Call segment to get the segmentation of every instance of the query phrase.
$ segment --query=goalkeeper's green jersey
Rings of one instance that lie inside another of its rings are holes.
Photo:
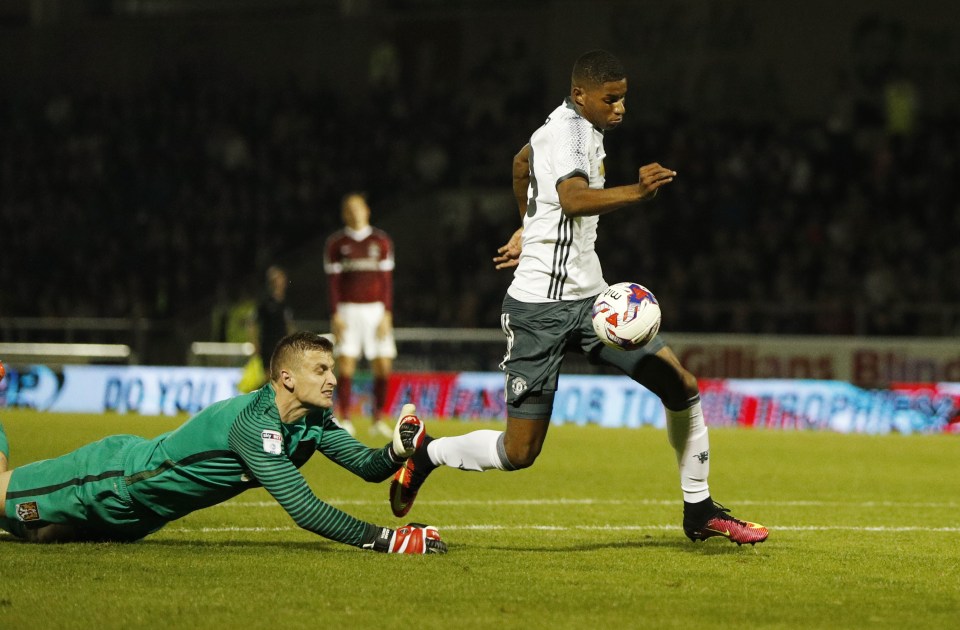
[[[357,546],[373,539],[378,529],[324,502],[315,496],[298,469],[317,451],[365,480],[384,481],[400,467],[390,457],[388,446],[376,450],[363,445],[335,423],[330,410],[317,410],[292,423],[281,423],[272,385],[268,384],[257,391],[213,404],[173,431],[149,440],[131,442],[124,447],[125,482],[132,498],[163,519],[174,520],[196,510],[223,502],[250,488],[263,486],[301,527],[333,540]]]

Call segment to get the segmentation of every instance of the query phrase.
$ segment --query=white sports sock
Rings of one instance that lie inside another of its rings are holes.
[[[492,430],[478,430],[460,436],[436,438],[429,443],[427,453],[433,463],[437,465],[443,465],[470,471],[481,471],[493,469],[504,470],[511,470],[512,466],[505,462],[501,453],[503,432]]]
[[[680,474],[681,488],[686,502],[698,502],[706,499],[710,496],[708,484],[709,468],[709,446],[708,431],[705,424],[699,396],[693,399],[693,404],[686,409],[678,411],[666,409],[668,439],[676,453]]]

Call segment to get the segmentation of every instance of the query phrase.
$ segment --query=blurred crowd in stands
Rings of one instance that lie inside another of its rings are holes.
[[[506,49],[479,66],[459,87],[438,83],[407,90],[389,69],[377,74],[362,107],[351,106],[340,94],[305,89],[292,82],[281,88],[251,86],[236,77],[211,82],[183,70],[131,94],[76,91],[0,94],[0,223],[2,230],[0,314],[7,316],[94,316],[187,319],[207,316],[216,303],[260,288],[264,269],[288,251],[316,245],[339,224],[339,196],[354,188],[369,192],[377,224],[389,223],[391,205],[378,201],[454,188],[509,190],[509,160],[564,94],[547,94],[536,67]],[[899,305],[960,303],[960,127],[955,120],[891,119],[886,104],[839,97],[834,115],[822,121],[718,121],[698,118],[697,112],[665,112],[656,125],[633,119],[607,137],[607,185],[634,182],[638,166],[654,160],[678,170],[678,178],[654,202],[601,218],[599,246],[608,281],[637,280],[653,288],[664,304],[665,328],[676,331],[910,334],[925,332],[923,320],[898,314]],[[398,297],[397,326],[498,326],[499,302],[510,278],[493,274],[489,260],[519,222],[516,211],[507,207],[500,222],[480,215],[463,217],[468,237],[427,253],[433,274],[415,278],[416,296]],[[466,288],[472,302],[458,309],[430,308],[449,299],[451,287]],[[426,208],[421,229],[428,229],[444,208]],[[398,286],[410,286],[409,270],[397,268]]]

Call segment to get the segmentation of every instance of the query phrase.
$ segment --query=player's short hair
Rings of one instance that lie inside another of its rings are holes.
[[[270,363],[270,377],[272,381],[279,381],[281,369],[292,367],[302,359],[307,351],[320,351],[332,354],[334,346],[330,339],[318,333],[306,331],[300,331],[285,336],[277,344],[271,356]]]
[[[596,87],[608,82],[614,82],[627,78],[623,65],[615,55],[605,50],[598,49],[585,53],[578,58],[574,64],[571,76],[572,85],[580,87]]]
[[[364,191],[355,190],[345,193],[341,198],[341,208],[345,207],[347,203],[351,198],[356,197],[361,198],[364,202],[368,202],[368,194]]]

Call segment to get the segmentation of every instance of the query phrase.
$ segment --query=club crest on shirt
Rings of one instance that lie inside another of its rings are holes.
[[[40,517],[38,505],[37,501],[32,501],[16,504],[15,509],[16,515],[19,520],[23,522],[38,521]]]
[[[264,430],[261,432],[261,436],[263,443],[263,451],[269,454],[280,455],[283,451],[283,438],[280,432],[272,430]]]

